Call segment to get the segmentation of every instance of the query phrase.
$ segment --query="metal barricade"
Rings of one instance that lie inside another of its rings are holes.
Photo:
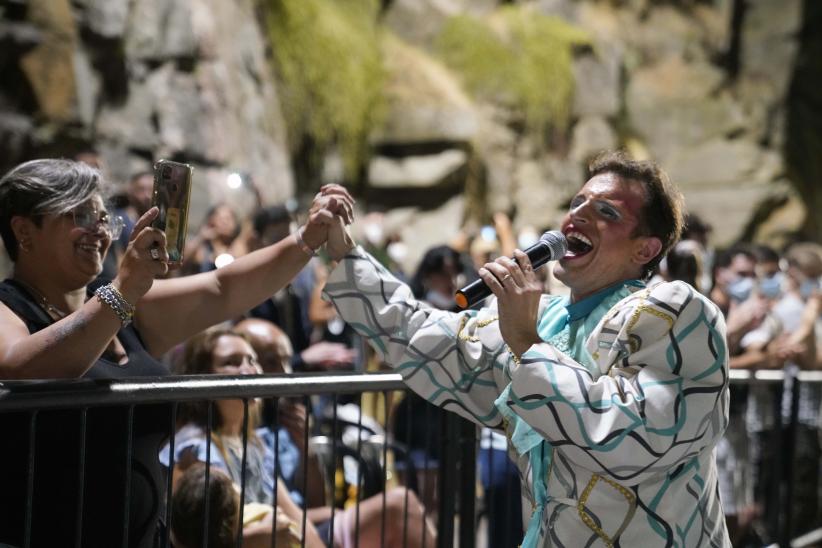
[[[421,502],[429,502],[422,520],[436,516],[437,543],[423,534],[423,545],[432,547],[494,545],[478,537],[477,516],[501,516],[510,509],[495,508],[487,485],[485,499],[478,497],[477,461],[485,459],[490,474],[500,474],[496,459],[504,456],[504,439],[492,440],[488,431],[479,436],[476,426],[448,412],[437,418],[407,415],[406,420],[438,425],[438,448],[425,447],[421,457],[389,433],[387,418],[383,423],[384,433],[369,432],[361,414],[344,420],[337,416],[337,398],[351,394],[360,402],[364,393],[382,394],[385,418],[390,414],[389,394],[407,391],[399,374],[302,374],[287,376],[222,376],[170,377],[124,380],[82,380],[51,382],[7,382],[0,384],[0,417],[7,413],[29,413],[27,426],[32,434],[38,429],[38,418],[50,410],[77,410],[80,423],[78,446],[80,464],[75,472],[80,490],[72,495],[78,503],[72,508],[78,536],[65,545],[83,546],[84,495],[82,487],[89,470],[85,467],[86,425],[90,411],[102,408],[124,408],[127,419],[133,420],[136,409],[149,404],[169,404],[168,431],[175,431],[177,406],[185,402],[210,402],[206,438],[211,440],[214,401],[236,399],[244,401],[244,422],[248,422],[249,402],[257,398],[269,398],[276,403],[284,398],[298,398],[307,404],[309,396],[325,396],[330,399],[333,415],[324,427],[306,433],[301,455],[307,456],[311,436],[315,450],[327,454],[330,474],[335,474],[341,451],[349,451],[349,457],[357,460],[355,488],[351,490],[356,503],[354,542],[361,541],[359,508],[365,494],[381,497],[383,512],[380,519],[380,545],[387,545],[386,530],[392,526],[386,512],[388,485],[402,480]],[[808,546],[822,538],[821,530],[813,530],[791,540],[795,512],[791,504],[794,481],[792,462],[798,415],[797,394],[802,383],[822,384],[822,371],[801,371],[789,378],[793,396],[786,421],[778,396],[772,412],[777,425],[776,451],[770,496],[775,497],[779,511],[767,517],[769,527],[778,534],[775,542],[781,546]],[[33,434],[27,447],[15,449],[26,452],[29,467],[23,473],[28,486],[21,526],[25,531],[20,546],[32,546],[33,485],[38,471],[34,469],[38,448]],[[782,370],[730,371],[732,385],[768,384],[780,393],[787,376]],[[330,530],[334,532],[335,522],[340,519],[339,478],[326,476],[331,505]],[[499,485],[502,500],[514,505],[519,504],[518,484]],[[355,446],[347,448],[337,441],[344,426],[357,430]],[[165,491],[165,524],[172,525],[171,502],[172,479],[169,475]],[[134,526],[124,514],[122,546],[129,546],[129,529]],[[131,459],[133,432],[111,432],[111,436],[123,436]],[[209,505],[203,504],[203,539],[208,539]],[[405,547],[408,531],[415,526],[405,513],[401,520]],[[204,500],[208,502],[209,466],[205,466]],[[169,455],[175,455],[175,435],[169,436]],[[125,497],[129,496],[131,468],[126,473]],[[161,541],[167,546],[170,538],[166,527]],[[248,442],[243,434],[243,467]],[[305,475],[301,487],[303,494],[308,490]],[[307,512],[303,512],[302,530],[306,528]],[[245,481],[239,486],[243,500]],[[239,530],[236,545],[243,544]]]
[[[66,539],[66,546],[85,546],[83,519],[107,519],[103,516],[85,516],[83,486],[87,484],[90,471],[86,466],[86,416],[91,409],[125,408],[129,422],[125,432],[111,432],[111,436],[125,436],[127,452],[124,495],[127,502],[132,487],[133,441],[132,423],[136,409],[155,404],[170,405],[168,451],[170,461],[174,461],[178,406],[186,402],[207,402],[208,418],[205,430],[206,448],[203,488],[202,545],[208,545],[210,521],[209,514],[213,480],[210,476],[217,449],[212,441],[215,402],[221,400],[239,400],[243,401],[242,469],[239,501],[244,500],[248,445],[249,402],[259,398],[271,398],[275,406],[285,398],[300,398],[307,404],[309,396],[325,395],[332,403],[330,455],[332,471],[338,459],[341,446],[336,440],[341,427],[337,417],[337,397],[352,395],[361,401],[363,393],[382,394],[388,417],[389,394],[406,389],[399,374],[344,374],[301,374],[286,376],[202,376],[147,378],[124,380],[81,380],[46,382],[7,382],[0,384],[0,418],[8,413],[28,413],[29,447],[17,449],[26,452],[29,465],[26,471],[27,489],[21,546],[37,545],[32,540],[33,495],[36,475],[38,415],[55,410],[79,410],[80,423],[78,483],[80,491],[72,495],[77,502],[73,510],[76,522],[74,539]],[[476,431],[473,425],[450,413],[442,428],[447,434],[439,442],[437,509],[426,508],[422,524],[409,523],[407,516],[401,521],[405,547],[411,527],[423,527],[422,545],[443,547],[455,545],[455,528],[459,530],[459,546],[474,547]],[[360,545],[360,509],[366,485],[382,503],[379,545],[394,545],[386,539],[386,529],[398,525],[387,521],[387,481],[396,482],[396,473],[390,466],[392,459],[406,458],[401,447],[388,432],[386,420],[386,435],[358,435],[351,455],[361,460],[356,468],[354,543]],[[165,527],[160,545],[169,546],[169,531],[174,525],[172,512],[172,475],[168,474],[165,490]],[[435,514],[437,518],[437,542],[425,535],[424,520]],[[129,546],[129,512],[125,510],[122,525],[122,546]],[[333,538],[335,523],[344,511],[332,503],[329,530]],[[306,421],[306,434],[302,450],[303,466],[308,454],[310,437],[320,431],[309,432]],[[272,472],[277,483],[279,466],[275,435],[275,468]],[[365,431],[361,411],[352,426]],[[413,495],[425,501],[425,492],[414,494],[407,488],[405,509],[408,510],[407,497]],[[304,496],[301,529],[305,532],[307,515]],[[237,530],[236,546],[242,545],[242,527]],[[317,435],[315,442],[320,445],[327,436]],[[275,483],[273,506],[277,507],[277,488]],[[300,488],[306,493],[307,473]],[[240,503],[239,523],[243,522],[243,507]],[[331,489],[335,488],[335,478],[331,478]],[[272,545],[276,546],[276,536],[272,535]],[[305,546],[306,539],[303,533],[301,545]],[[328,501],[334,502],[333,491]],[[376,470],[367,467],[370,462]]]
[[[799,413],[799,395],[803,384],[819,385],[822,381],[822,371],[789,371],[781,370],[730,370],[731,386],[767,385],[773,389],[772,428],[771,435],[765,440],[773,454],[765,498],[768,503],[762,518],[766,528],[774,538],[768,539],[774,545],[782,547],[796,547],[817,545],[822,537],[822,522],[797,524],[795,520],[794,488],[797,481],[818,481],[818,473],[812,472],[815,478],[796,477],[795,454],[797,446],[797,433],[800,426]],[[795,538],[796,524],[810,530]],[[816,504],[818,509],[822,509],[822,504],[817,495]],[[818,432],[820,426],[817,422],[814,428]],[[819,470],[820,462],[814,467]]]

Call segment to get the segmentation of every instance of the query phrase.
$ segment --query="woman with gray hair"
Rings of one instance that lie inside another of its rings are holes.
[[[43,159],[20,164],[0,179],[0,234],[14,266],[12,278],[0,283],[0,379],[37,379],[106,378],[165,375],[167,371],[157,359],[175,345],[210,326],[239,315],[279,290],[303,267],[326,238],[328,225],[337,214],[350,222],[352,199],[340,186],[325,187],[312,204],[307,223],[291,237],[250,254],[221,269],[189,277],[154,281],[168,270],[165,234],[149,226],[159,213],[155,206],[137,221],[115,280],[90,288],[100,271],[106,253],[123,224],[108,212],[103,199],[104,183],[98,171],[77,161]],[[0,544],[23,545],[27,495],[26,470],[34,466],[33,503],[30,516],[30,546],[82,545],[87,546],[157,546],[162,528],[158,527],[164,482],[157,455],[170,427],[169,407],[157,405],[125,409],[90,409],[86,412],[42,411],[37,414],[35,439],[29,439],[30,415],[0,413],[0,430],[4,435],[4,449],[0,454]],[[28,463],[30,443],[35,447],[35,461]]]

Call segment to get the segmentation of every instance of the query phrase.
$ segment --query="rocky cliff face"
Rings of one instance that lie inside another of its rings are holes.
[[[583,181],[585,163],[600,150],[623,146],[637,156],[657,159],[684,191],[689,207],[713,225],[716,244],[726,244],[744,236],[778,244],[801,225],[805,210],[795,190],[813,194],[817,169],[810,151],[797,151],[803,140],[789,134],[791,127],[807,132],[812,111],[792,109],[792,98],[808,97],[792,83],[799,67],[807,81],[819,64],[799,49],[814,36],[802,0],[534,0],[514,3],[534,14],[559,17],[585,32],[591,44],[573,49],[572,76],[574,88],[567,124],[543,136],[526,129],[521,113],[505,98],[473,94],[463,75],[448,66],[436,46],[450,19],[466,15],[498,25],[501,2],[494,0],[393,0],[381,2],[382,52],[386,70],[385,111],[370,137],[371,153],[361,170],[360,187],[366,204],[398,209],[387,221],[412,244],[409,265],[430,245],[447,240],[460,226],[486,224],[497,210],[514,214],[515,226],[556,224],[568,199]],[[199,167],[195,212],[216,199],[239,199],[223,185],[228,172],[237,170],[253,176],[268,201],[280,200],[317,181],[294,181],[277,90],[266,55],[266,48],[278,48],[262,35],[254,0],[0,0],[0,167],[4,169],[27,157],[71,154],[89,146],[98,149],[113,179],[119,181],[159,157],[186,159]],[[345,178],[338,156],[328,153],[324,174],[329,179]],[[798,169],[785,158],[806,159]],[[804,182],[789,185],[788,173]],[[784,151],[793,142],[793,156]]]
[[[598,151],[619,146],[629,149],[634,155],[659,161],[685,193],[689,208],[713,225],[716,244],[726,245],[741,237],[762,239],[778,245],[800,226],[805,212],[793,186],[788,183],[784,148],[789,91],[796,63],[803,20],[803,1],[793,0],[653,2],[642,0],[620,2],[557,0],[543,0],[528,3],[536,13],[561,16],[593,36],[593,48],[576,51],[573,69],[575,84],[572,121],[563,141],[543,149],[532,137],[516,129],[515,117],[485,101],[474,101],[471,106],[443,94],[438,105],[429,109],[438,113],[425,139],[460,150],[468,149],[481,165],[485,184],[472,186],[486,190],[484,215],[497,210],[516,211],[515,225],[547,226],[559,220],[564,204],[583,181],[585,163]],[[386,24],[421,51],[431,53],[437,36],[448,18],[469,12],[482,17],[497,9],[493,2],[394,1],[387,7]],[[412,97],[395,104],[389,120],[397,118],[423,120]],[[390,130],[378,136],[377,142],[403,140],[410,151],[406,133]],[[450,130],[437,132],[435,127],[466,128],[457,139]],[[465,203],[461,211],[466,217],[478,212]],[[394,163],[407,163],[407,158],[393,158]],[[443,213],[453,215],[452,204]],[[449,163],[450,173],[459,167]]]
[[[141,0],[135,3],[128,0],[4,0],[0,2],[0,65],[5,76],[0,84],[0,167],[4,170],[26,158],[51,155],[70,157],[89,148],[98,151],[109,177],[119,183],[138,170],[147,169],[156,158],[180,159],[195,165],[196,174],[192,221],[197,224],[207,203],[225,199],[247,207],[251,194],[231,191],[225,185],[227,174],[235,170],[254,178],[268,201],[283,200],[293,194],[293,183],[276,88],[265,54],[267,46],[259,28],[253,0]]]

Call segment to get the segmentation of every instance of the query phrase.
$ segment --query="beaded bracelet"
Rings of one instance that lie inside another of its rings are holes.
[[[304,240],[302,234],[304,228],[299,228],[294,234],[296,242],[299,248],[304,252],[311,257],[316,256],[316,250],[307,245]]]
[[[123,296],[115,286],[108,284],[96,289],[95,294],[99,300],[109,306],[121,320],[121,326],[125,328],[132,320],[135,309]]]

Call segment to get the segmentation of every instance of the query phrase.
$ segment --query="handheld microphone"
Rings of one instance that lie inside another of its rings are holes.
[[[552,260],[556,260],[564,256],[567,250],[567,241],[564,235],[559,231],[548,231],[543,234],[538,242],[524,251],[535,269]],[[481,278],[458,290],[455,294],[455,300],[458,306],[463,309],[468,308],[491,294],[491,290]]]

